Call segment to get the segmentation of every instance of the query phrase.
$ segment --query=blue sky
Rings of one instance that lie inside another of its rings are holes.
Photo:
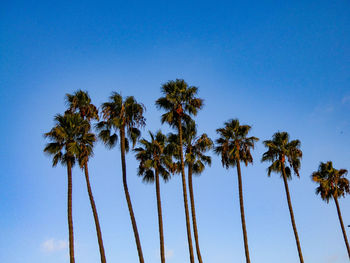
[[[64,94],[80,89],[87,90],[97,106],[105,101],[112,91],[134,96],[146,106],[147,126],[144,131],[161,129],[167,132],[169,128],[160,124],[160,112],[155,109],[154,102],[160,95],[160,84],[176,78],[184,78],[188,83],[199,87],[199,96],[205,100],[205,106],[196,119],[199,131],[216,138],[215,130],[230,118],[239,118],[241,122],[252,125],[252,134],[262,140],[269,139],[275,131],[288,131],[293,139],[301,139],[303,154],[301,177],[290,182],[291,195],[305,262],[337,263],[348,262],[334,203],[325,204],[314,193],[315,186],[310,179],[310,174],[317,168],[320,161],[332,160],[337,168],[349,168],[350,120],[350,3],[346,1],[183,1],[164,2],[122,1],[77,2],[17,1],[3,1],[0,13],[0,104],[2,115],[0,158],[0,222],[2,233],[0,240],[0,261],[13,263],[34,262],[68,262],[66,243],[68,238],[66,214],[66,171],[64,167],[51,168],[50,159],[41,152],[46,142],[42,135],[52,127],[54,114],[64,112]],[[242,169],[248,237],[252,262],[295,263],[298,258],[282,181],[277,174],[267,178],[266,165],[259,162],[265,147],[259,142],[254,152],[254,165]],[[217,156],[213,156],[213,164],[198,178],[194,178],[200,244],[204,262],[245,262],[240,221],[236,171],[224,170]],[[99,143],[90,164],[91,181],[100,219],[108,262],[137,262],[137,254],[121,182],[120,156],[117,148],[108,151]],[[159,262],[155,186],[144,184],[136,175],[137,164],[132,153],[127,156],[128,180],[146,262]],[[164,219],[165,244],[169,263],[188,262],[188,255],[180,177],[175,175],[171,182],[161,184]],[[82,172],[75,167],[73,185],[73,211],[76,248],[76,262],[94,263],[99,261],[98,249],[93,220]],[[344,223],[350,224],[349,198],[340,200]]]

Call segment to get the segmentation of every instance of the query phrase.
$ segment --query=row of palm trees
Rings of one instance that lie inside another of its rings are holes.
[[[203,262],[200,250],[195,208],[192,178],[193,174],[201,174],[206,166],[211,164],[211,157],[206,153],[212,149],[220,156],[223,167],[228,169],[235,167],[237,171],[241,220],[246,261],[250,262],[248,239],[245,220],[241,163],[247,166],[254,161],[251,152],[259,139],[248,135],[251,129],[250,125],[241,125],[238,119],[232,119],[224,123],[224,127],[216,130],[219,137],[214,144],[207,134],[198,135],[195,122],[193,118],[203,106],[203,100],[197,97],[198,87],[189,86],[183,79],[177,79],[163,84],[161,88],[162,96],[155,103],[157,108],[164,111],[161,117],[161,122],[166,123],[177,132],[164,135],[160,130],[155,133],[149,132],[149,139],[141,138],[140,128],[144,127],[146,123],[144,116],[145,107],[132,96],[124,98],[118,93],[113,92],[108,101],[101,105],[101,116],[96,106],[92,104],[88,93],[80,90],[66,96],[67,109],[63,115],[55,115],[55,126],[44,136],[50,140],[43,151],[52,156],[52,163],[54,167],[59,163],[67,167],[68,182],[67,207],[69,238],[69,247],[70,263],[74,263],[74,242],[72,208],[72,168],[76,162],[84,171],[88,193],[95,223],[100,254],[101,262],[105,263],[106,259],[98,216],[89,179],[88,163],[93,153],[93,147],[98,138],[93,132],[92,121],[96,121],[95,128],[98,133],[98,137],[105,145],[109,149],[113,148],[119,141],[121,154],[122,180],[140,263],[144,263],[141,243],[127,183],[126,164],[125,155],[131,148],[135,152],[135,156],[139,163],[138,174],[146,182],[155,182],[159,230],[160,252],[161,263],[165,262],[164,239],[160,187],[160,176],[165,181],[169,180],[172,174],[177,173],[181,174],[182,186],[190,263],[195,263],[194,249],[192,244],[191,223],[188,201],[187,186],[189,191],[192,222],[197,258],[199,263]],[[288,132],[276,132],[271,139],[263,142],[267,150],[263,155],[261,161],[272,163],[268,168],[268,177],[273,172],[281,174],[283,180],[293,229],[300,261],[304,262],[293,211],[287,180],[292,178],[292,172],[298,177],[302,155],[299,140],[290,140]],[[350,192],[349,182],[345,177],[348,171],[344,169],[338,170],[333,167],[332,162],[320,163],[319,169],[312,174],[312,180],[319,184],[316,191],[327,202],[334,198],[347,250],[350,258],[350,250],[337,198],[343,197]],[[187,182],[186,179],[185,166],[187,170]]]

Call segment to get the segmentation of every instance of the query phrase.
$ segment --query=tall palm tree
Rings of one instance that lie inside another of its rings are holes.
[[[179,144],[180,150],[181,169],[183,193],[184,205],[186,220],[187,235],[190,258],[190,262],[194,263],[194,259],[190,224],[187,194],[186,185],[185,170],[184,165],[182,127],[184,122],[188,122],[191,118],[190,115],[195,116],[200,108],[201,109],[203,105],[203,100],[199,98],[195,97],[198,91],[198,87],[190,86],[183,80],[178,78],[174,81],[169,81],[161,86],[161,91],[164,96],[158,99],[156,102],[157,107],[166,111],[161,118],[161,123],[168,123],[172,127],[177,129],[180,142]]]
[[[328,203],[330,199],[333,199],[336,205],[338,216],[343,234],[343,237],[345,242],[349,257],[350,259],[350,250],[348,241],[343,222],[339,205],[338,198],[345,197],[345,195],[350,193],[350,189],[349,180],[345,177],[347,173],[347,169],[342,169],[338,170],[334,168],[331,161],[329,161],[326,163],[321,162],[319,166],[318,171],[312,172],[312,180],[320,185],[316,189],[316,194],[320,194],[321,198]]]
[[[199,244],[197,223],[196,216],[194,196],[193,187],[193,175],[200,175],[204,170],[206,165],[211,165],[211,157],[204,154],[213,147],[213,143],[211,139],[205,134],[200,135],[202,136],[197,136],[197,131],[195,122],[192,119],[192,121],[184,123],[183,130],[183,141],[185,154],[184,158],[188,171],[188,184],[190,196],[191,211],[192,215],[192,220],[195,242],[198,261],[201,263],[203,262],[200,250]],[[180,159],[179,146],[179,138],[177,134],[169,133],[169,141],[173,144],[171,145],[176,145],[176,150],[174,153],[174,158]],[[176,171],[181,173],[181,168]],[[181,167],[181,165],[177,165],[177,169]]]
[[[246,262],[249,263],[250,261],[248,242],[245,219],[244,207],[243,198],[243,191],[240,162],[244,162],[247,167],[248,164],[253,162],[251,151],[254,147],[254,143],[259,139],[255,137],[247,137],[248,134],[252,126],[246,125],[240,125],[239,120],[237,119],[232,119],[224,123],[225,127],[224,128],[220,128],[216,130],[220,137],[216,141],[215,153],[221,156],[222,165],[227,169],[230,167],[235,167],[236,165],[238,178],[239,195],[240,205],[241,219],[244,243],[245,250]]]
[[[53,156],[52,165],[55,167],[59,162],[63,165],[67,167],[68,182],[67,207],[69,237],[69,247],[70,263],[75,263],[74,252],[74,239],[73,228],[72,205],[72,169],[78,156],[80,155],[80,142],[85,134],[87,134],[90,129],[89,123],[78,114],[67,113],[63,115],[55,115],[55,126],[48,132],[43,135],[51,141],[44,147],[44,152]]]
[[[144,182],[155,182],[156,186],[156,193],[158,216],[159,231],[160,245],[160,252],[161,262],[164,263],[165,261],[164,241],[162,213],[159,178],[159,174],[163,178],[165,182],[169,180],[173,165],[172,159],[172,155],[167,143],[167,137],[159,131],[155,135],[149,131],[149,133],[151,140],[149,141],[145,139],[140,140],[141,146],[133,150],[136,152],[136,158],[139,162],[138,175],[143,177]]]
[[[128,189],[126,173],[126,166],[125,155],[129,149],[129,139],[132,143],[132,147],[134,147],[140,135],[140,131],[138,128],[145,126],[145,119],[143,115],[145,109],[143,105],[137,102],[133,96],[128,96],[123,100],[122,96],[117,92],[113,92],[109,99],[109,101],[102,104],[102,114],[103,120],[98,123],[96,127],[99,132],[99,137],[105,144],[108,148],[112,148],[116,145],[118,138],[117,132],[119,132],[120,145],[123,180],[123,185],[126,199],[130,216],[137,248],[140,263],[144,263],[144,261],[141,244],[138,231],[135,217],[130,196]]]
[[[200,250],[199,244],[197,224],[194,198],[192,176],[193,178],[192,174],[199,175],[204,171],[206,165],[211,165],[211,157],[204,154],[208,151],[213,147],[213,143],[211,139],[205,133],[197,137],[197,131],[196,126],[194,122],[190,122],[185,126],[184,133],[185,159],[185,163],[188,169],[188,184],[190,196],[193,229],[196,247],[197,256],[199,263],[203,262]]]
[[[89,179],[88,162],[93,153],[93,146],[96,140],[96,136],[92,133],[88,133],[84,135],[80,144],[81,146],[81,153],[79,156],[79,163],[81,168],[84,169],[85,176],[87,188],[88,193],[93,214],[98,241],[101,261],[102,263],[106,263],[105,251],[104,248],[101,229],[100,225],[96,206],[92,192],[90,181]],[[68,112],[74,112],[79,113],[82,118],[86,120],[90,123],[91,120],[98,120],[98,111],[96,107],[91,103],[91,99],[86,91],[79,90],[72,94],[66,94],[66,100],[68,108]]]
[[[296,226],[294,216],[287,180],[292,178],[292,169],[295,175],[299,177],[300,161],[302,157],[302,152],[300,149],[300,140],[295,140],[289,141],[289,134],[286,132],[277,132],[273,135],[272,140],[267,140],[263,142],[268,149],[263,155],[261,162],[273,162],[268,168],[268,176],[270,176],[272,172],[280,173],[283,179],[285,188],[288,205],[293,229],[294,233],[299,256],[300,262],[302,263],[304,262]]]

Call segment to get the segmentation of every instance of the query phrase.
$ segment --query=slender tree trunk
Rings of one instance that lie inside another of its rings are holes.
[[[86,163],[84,167],[85,176],[87,187],[89,197],[91,206],[93,213],[95,224],[97,235],[100,253],[101,261],[101,263],[106,263],[105,251],[104,249],[102,235],[98,217],[98,215],[95,203],[92,192],[89,177],[88,166]]]
[[[162,217],[161,198],[160,193],[159,174],[157,169],[155,170],[156,188],[156,196],[157,200],[158,218],[159,230],[160,246],[160,250],[161,262],[164,263],[165,263],[165,257],[164,244],[163,225]]]
[[[250,263],[250,258],[249,254],[248,241],[246,226],[245,219],[244,207],[243,198],[243,192],[242,181],[240,164],[240,160],[237,160],[237,173],[238,177],[239,195],[240,207],[241,219],[244,242],[245,252],[246,259],[246,263]]]
[[[75,263],[74,252],[74,240],[73,227],[72,208],[72,165],[70,160],[69,159],[67,163],[68,183],[68,201],[67,199],[68,207],[67,211],[68,217],[69,239],[69,247],[70,263]]]
[[[336,205],[338,216],[342,230],[344,239],[348,253],[350,259],[350,250],[348,241],[343,222],[341,213],[338,201],[336,197],[334,197],[334,200]]]
[[[282,161],[282,168],[283,178],[286,194],[288,204],[291,220],[294,233],[298,251],[299,256],[300,260],[300,263],[304,263],[300,244],[296,226],[294,216],[293,210],[290,197],[287,179],[284,163]]]
[[[125,150],[125,129],[124,127],[120,129],[120,135],[121,155],[122,168],[123,178],[123,185],[126,199],[130,216],[132,224],[135,240],[139,257],[139,259],[140,263],[144,263],[144,260],[142,251],[141,244],[138,231],[134,214],[130,197],[127,184],[126,171]]]
[[[186,182],[184,164],[183,148],[182,131],[182,125],[181,120],[179,117],[178,124],[178,132],[180,143],[180,147],[181,167],[182,183],[183,189],[184,209],[185,209],[186,223],[187,231],[188,243],[190,258],[190,263],[194,263],[194,259],[192,242],[191,233],[190,222],[188,204],[186,186]]]
[[[190,200],[191,206],[192,218],[194,234],[196,248],[197,256],[199,263],[203,263],[202,259],[199,244],[198,233],[196,219],[195,207],[194,198],[193,188],[192,179],[192,167],[191,163],[188,167],[188,180],[189,186]]]

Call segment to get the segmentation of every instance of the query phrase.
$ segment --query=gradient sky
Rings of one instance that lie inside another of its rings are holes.
[[[196,119],[199,131],[208,133],[213,140],[217,137],[215,132],[228,118],[239,118],[241,123],[253,125],[251,134],[261,139],[253,153],[254,165],[242,169],[248,237],[252,262],[295,263],[298,258],[282,180],[275,174],[268,178],[266,172],[267,164],[261,164],[260,159],[264,149],[260,141],[270,139],[275,131],[288,131],[292,139],[301,139],[303,154],[300,179],[294,178],[290,183],[291,196],[305,263],[342,263],[348,260],[334,202],[327,204],[314,194],[315,185],[309,177],[321,161],[333,160],[335,168],[350,168],[349,156],[350,134],[350,1],[146,1],[83,1],[4,1],[0,10],[0,105],[1,109],[0,186],[0,262],[17,263],[57,263],[68,262],[66,204],[66,171],[64,167],[51,168],[51,159],[42,153],[45,142],[43,134],[53,126],[53,116],[65,110],[64,95],[79,89],[87,90],[97,106],[105,101],[112,91],[134,96],[147,107],[147,125],[143,132],[160,129],[166,132],[170,129],[160,124],[160,112],[155,109],[154,102],[160,95],[160,84],[176,78],[184,78],[188,83],[199,87],[199,96],[205,100],[205,106]],[[223,169],[218,156],[213,156],[213,164],[198,178],[194,179],[199,236],[203,259],[206,263],[229,262],[245,262],[239,210],[236,171]],[[91,181],[100,219],[108,262],[139,262],[122,186],[119,148],[108,150],[98,143],[95,150],[95,156],[90,162]],[[137,164],[131,152],[127,157],[128,180],[146,263],[159,262],[159,246],[154,185],[142,183],[136,175]],[[170,182],[161,184],[166,249],[169,263],[189,262],[180,177],[175,175]],[[100,261],[91,209],[82,172],[76,167],[73,171],[73,208],[76,254],[76,262],[93,263]],[[344,223],[350,224],[350,198],[340,200]]]

